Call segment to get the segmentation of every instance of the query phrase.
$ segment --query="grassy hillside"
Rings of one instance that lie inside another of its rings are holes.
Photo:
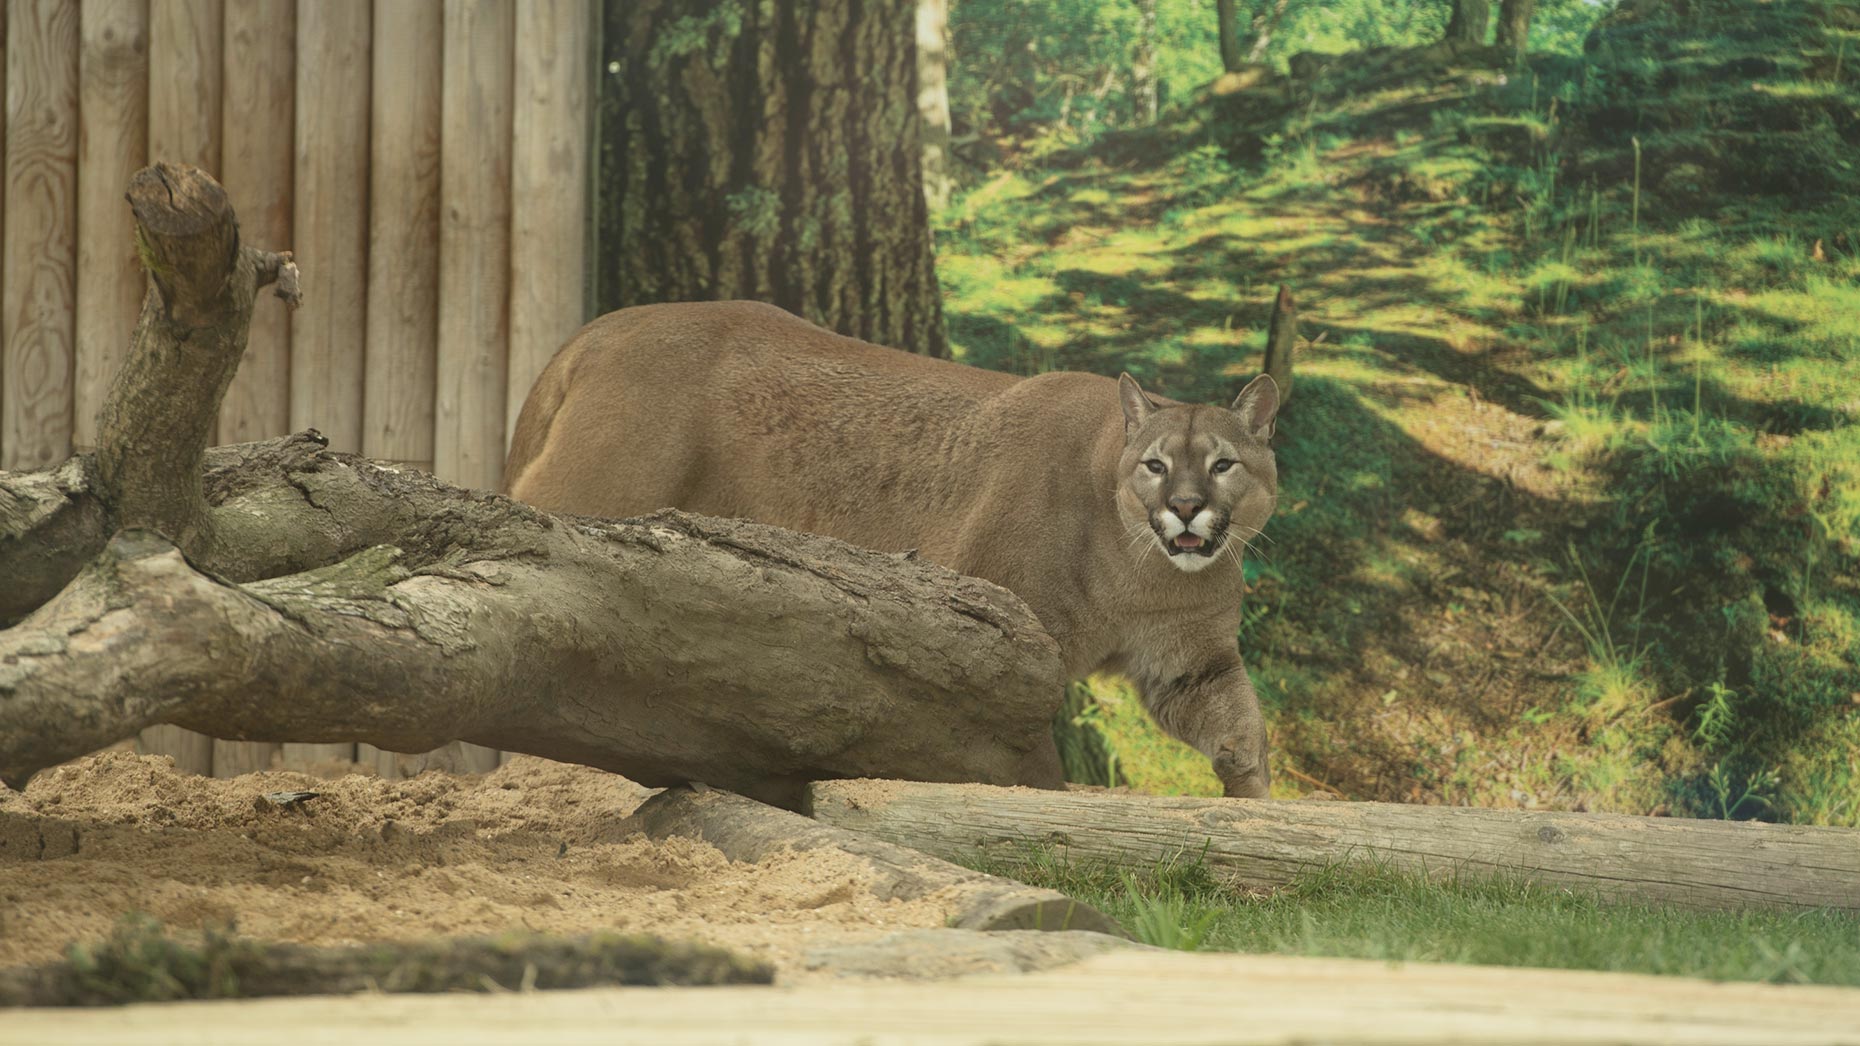
[[[938,249],[952,339],[967,362],[1014,371],[1126,369],[1174,396],[1218,401],[1256,373],[1273,286],[1287,282],[1300,299],[1306,337],[1280,442],[1281,504],[1255,562],[1242,646],[1273,723],[1275,792],[1384,799],[1860,823],[1860,224],[1860,12],[1839,3],[1696,0],[1666,5],[1627,3],[1592,33],[1586,58],[1542,57],[1519,69],[1453,68],[1352,79],[1349,62],[1321,81],[1279,82],[1177,111],[1162,127],[992,172],[940,216]],[[1204,760],[1156,734],[1117,680],[1095,680],[1085,728],[1102,733],[1131,784],[1156,791],[1214,791]]]

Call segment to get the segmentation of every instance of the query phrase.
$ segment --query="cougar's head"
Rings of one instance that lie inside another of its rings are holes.
[[[1276,465],[1269,443],[1280,398],[1272,377],[1261,375],[1248,384],[1229,408],[1185,405],[1155,401],[1126,373],[1119,383],[1125,426],[1125,445],[1120,461],[1119,509],[1146,556],[1152,543],[1179,569],[1192,572],[1207,568],[1229,554],[1237,566],[1244,544],[1262,530],[1277,500]]]

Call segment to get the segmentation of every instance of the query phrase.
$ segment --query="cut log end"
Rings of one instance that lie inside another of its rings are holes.
[[[170,319],[185,328],[212,324],[225,309],[231,289],[228,277],[237,256],[240,240],[235,213],[223,188],[205,173],[189,165],[161,163],[142,169],[133,177],[126,195],[137,223],[136,242],[141,261],[154,282]]]
[[[763,805],[737,795],[711,790],[670,789],[644,803],[630,819],[641,832],[656,840],[676,835],[705,841],[734,861],[753,862],[780,850],[835,850],[865,864],[869,888],[881,898],[911,900],[939,893],[946,898],[952,927],[973,930],[1089,931],[1119,937],[1127,936],[1115,921],[1087,905],[1061,893],[970,870],[920,852]]]

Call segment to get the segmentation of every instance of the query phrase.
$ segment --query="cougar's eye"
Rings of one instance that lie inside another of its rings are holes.
[[[1229,471],[1236,462],[1228,459],[1220,459],[1213,464],[1211,470],[1215,474],[1223,474]]]
[[[1144,465],[1151,473],[1160,475],[1166,472],[1166,465],[1161,461],[1157,459],[1148,459],[1143,462]]]

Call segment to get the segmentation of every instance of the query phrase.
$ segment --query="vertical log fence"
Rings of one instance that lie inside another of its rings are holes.
[[[145,287],[123,193],[131,173],[153,160],[188,161],[216,175],[229,192],[248,242],[296,252],[307,302],[299,312],[258,308],[245,358],[219,415],[219,443],[255,440],[315,426],[335,447],[432,470],[448,481],[495,490],[509,432],[527,389],[555,350],[588,316],[585,269],[592,62],[598,21],[589,0],[11,0],[0,6],[0,76],[7,100],[0,118],[0,469],[41,469],[94,442],[96,412],[127,346]],[[227,741],[158,726],[139,742],[190,771],[228,776],[271,766],[334,769],[356,760],[396,777],[432,766],[478,771],[496,766],[497,751],[462,745],[414,756],[349,745],[274,745]]]

